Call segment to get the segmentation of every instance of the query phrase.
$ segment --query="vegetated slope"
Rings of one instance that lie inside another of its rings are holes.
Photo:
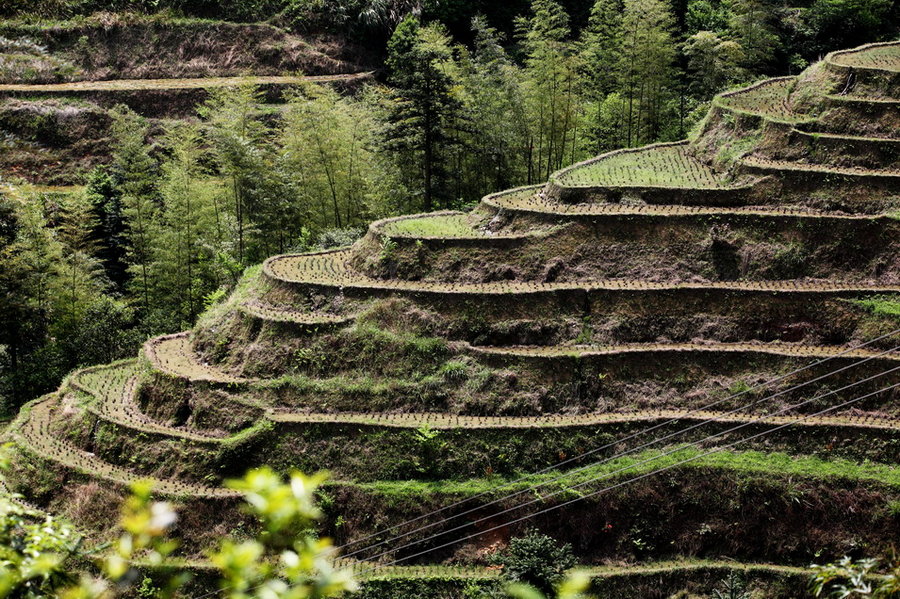
[[[84,182],[85,173],[108,160],[110,139],[108,108],[121,103],[152,119],[193,117],[211,88],[252,83],[258,86],[266,102],[282,102],[285,92],[304,80],[329,83],[349,90],[371,77],[367,54],[323,36],[299,36],[267,24],[239,24],[207,20],[102,13],[89,18],[45,24],[6,21],[0,28],[0,171],[40,185],[67,185]]]
[[[28,406],[5,434],[20,451],[12,484],[32,501],[80,520],[100,538],[108,533],[108,513],[126,481],[149,475],[165,493],[191,508],[181,525],[187,554],[197,554],[216,535],[247,525],[221,480],[253,465],[333,470],[327,508],[339,543],[390,538],[379,531],[452,505],[443,515],[465,514],[394,541],[352,555],[359,560],[477,563],[489,549],[532,524],[572,543],[584,563],[697,557],[804,565],[863,547],[872,556],[885,552],[897,535],[900,357],[897,353],[900,303],[900,193],[896,133],[900,44],[880,44],[831,55],[796,78],[768,81],[717,98],[700,135],[691,141],[613,152],[557,172],[546,185],[489,195],[471,214],[448,212],[378,221],[354,247],[312,254],[277,256],[248,271],[231,298],[210,310],[193,331],[150,340],[138,359],[73,373],[57,392]],[[567,502],[581,494],[588,497],[554,512],[506,526],[514,518]],[[497,485],[542,468],[550,471],[497,490]],[[667,474],[625,483],[661,467]],[[537,496],[528,487],[545,483]]]
[[[65,81],[218,77],[236,76],[250,72],[262,76],[301,72],[319,75],[368,70],[357,61],[366,55],[340,45],[333,40],[314,36],[302,37],[271,25],[230,23],[222,21],[105,13],[100,13],[91,17],[46,25],[8,21],[0,27],[8,52],[16,50],[20,60],[7,60],[0,70],[0,83],[52,83]]]

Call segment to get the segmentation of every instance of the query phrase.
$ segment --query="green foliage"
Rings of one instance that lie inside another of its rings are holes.
[[[309,85],[293,96],[285,113],[280,142],[286,157],[284,163],[290,174],[290,185],[301,194],[299,205],[305,209],[294,217],[303,217],[306,226],[313,226],[320,230],[350,228],[362,222],[370,212],[369,204],[372,196],[378,193],[377,182],[373,176],[376,166],[371,151],[373,132],[376,128],[371,115],[360,103],[341,97],[333,90],[321,86]]]
[[[228,248],[215,196],[220,190],[214,182],[203,178],[199,162],[201,155],[199,131],[192,125],[182,125],[168,129],[163,144],[169,152],[169,157],[162,166],[163,176],[160,186],[162,205],[159,216],[159,229],[153,237],[150,276],[153,281],[153,312],[162,314],[150,316],[153,320],[164,323],[162,327],[179,329],[192,326],[203,305],[203,298],[228,281],[228,274],[217,259],[218,254],[226,253]]]
[[[554,588],[564,577],[565,571],[575,566],[575,558],[571,545],[558,543],[550,537],[533,530],[520,537],[513,538],[506,548],[492,555],[491,561],[503,567],[503,575],[510,580],[528,584],[545,593]]]
[[[683,50],[688,62],[687,67],[692,80],[689,86],[692,93],[698,97],[710,97],[739,80],[740,76],[739,65],[742,59],[743,52],[740,46],[735,41],[724,40],[711,31],[700,31],[693,35],[685,42]]]
[[[451,42],[444,29],[434,25],[420,26],[414,17],[409,16],[400,23],[388,44],[388,58],[386,64],[390,73],[390,79],[395,88],[388,105],[383,144],[385,150],[391,154],[396,162],[414,166],[402,170],[405,186],[422,191],[421,209],[427,212],[437,207],[449,207],[455,199],[452,194],[449,158],[457,141],[457,132],[462,126],[462,103],[454,89],[454,80],[449,71],[453,69]]]
[[[558,586],[555,595],[556,599],[582,599],[586,596],[583,593],[589,588],[591,580],[590,576],[587,572],[576,570],[568,573]],[[515,583],[507,586],[507,594],[514,599],[545,599],[547,596],[536,588],[526,584],[519,583]]]
[[[191,576],[169,559],[179,542],[166,536],[179,517],[168,502],[154,501],[150,484],[139,482],[134,484],[122,510],[121,536],[114,541],[106,555],[96,560],[103,577],[98,579],[74,569],[93,556],[82,547],[81,539],[71,527],[20,505],[15,497],[0,491],[0,597],[87,599],[111,599],[134,586],[132,592],[141,597],[150,596],[162,599],[175,596]],[[350,572],[336,569],[332,562],[332,545],[329,539],[315,539],[310,532],[313,522],[322,515],[315,501],[315,493],[327,477],[323,472],[309,477],[295,471],[287,484],[269,469],[252,470],[242,479],[229,482],[229,486],[244,493],[248,511],[260,520],[263,531],[256,539],[241,540],[225,539],[210,558],[221,574],[219,585],[223,594],[231,599],[324,599],[357,589]],[[166,573],[154,581],[140,574],[148,565]],[[0,454],[0,474],[9,467],[9,456],[5,451]]]
[[[836,563],[811,566],[815,571],[811,584],[814,597],[830,597],[841,599],[868,597],[883,599],[900,597],[900,560],[889,566],[889,571],[885,576],[875,577],[881,562],[875,559],[863,559],[856,561],[846,556]]]
[[[7,195],[0,196],[0,219],[4,224],[0,237],[0,344],[5,349],[0,352],[0,412],[11,412],[22,403],[55,387],[64,374],[75,367],[113,360],[134,352],[139,338],[134,329],[134,314],[126,304],[110,295],[100,262],[95,258],[96,238],[96,222],[88,199],[79,194],[74,194],[57,203],[51,203],[41,196],[26,196],[24,202]]]
[[[873,312],[873,314],[881,316],[896,317],[900,318],[900,299],[896,296],[879,296],[870,298],[857,300],[853,302]]]
[[[549,179],[551,173],[575,161],[575,153],[578,146],[575,136],[580,117],[578,94],[578,60],[573,44],[569,43],[570,30],[569,17],[561,6],[553,0],[532,0],[530,15],[517,19],[516,26],[519,40],[525,55],[523,77],[523,85],[529,134],[528,183]]]
[[[751,599],[751,595],[744,580],[734,572],[730,572],[728,578],[723,581],[713,590],[712,599]]]
[[[776,15],[771,6],[762,0],[728,0],[727,4],[730,13],[728,26],[731,37],[740,46],[742,54],[742,66],[752,71],[763,69],[772,64],[780,43],[774,24]]]
[[[20,504],[0,486],[0,577],[0,598],[17,597],[41,598],[55,596],[56,592],[72,584],[75,578],[64,569],[65,561],[81,552],[81,540],[72,527],[53,518],[39,513]],[[8,448],[4,447],[0,452],[0,473],[6,470],[9,466]],[[0,483],[6,478],[0,474]]]
[[[675,47],[672,37],[674,23],[672,15],[667,5],[659,0],[626,0],[622,20],[622,47],[619,64],[621,92],[627,103],[625,145],[630,146],[643,144],[658,139],[663,129],[664,116],[662,110],[671,91],[671,83],[674,76],[673,65],[675,58]]]
[[[232,599],[246,599],[252,597],[294,599],[315,599],[339,596],[345,592],[355,590],[356,586],[349,572],[334,569],[331,560],[332,543],[327,539],[316,539],[308,532],[313,522],[322,516],[313,496],[327,477],[323,472],[309,477],[297,472],[291,474],[289,484],[283,484],[281,477],[264,467],[250,472],[242,479],[230,482],[229,486],[244,493],[251,510],[260,520],[265,531],[258,539],[241,542],[226,540],[218,551],[211,556],[211,560],[223,573],[223,592]]]
[[[145,314],[150,310],[153,285],[150,272],[153,255],[153,239],[158,229],[157,212],[158,208],[156,182],[158,174],[158,165],[145,141],[148,135],[149,123],[126,106],[120,106],[110,112],[112,118],[113,152],[113,169],[120,186],[122,201],[122,214],[126,230],[128,271],[131,276],[132,288]]]

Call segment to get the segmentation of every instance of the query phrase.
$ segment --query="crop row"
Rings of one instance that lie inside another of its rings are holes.
[[[655,409],[638,411],[579,414],[551,414],[540,416],[481,416],[440,413],[370,413],[352,412],[330,413],[302,413],[276,409],[269,416],[274,422],[289,423],[344,424],[354,424],[396,428],[418,428],[426,426],[433,429],[539,429],[666,420],[689,421],[715,420],[720,422],[741,423],[759,419],[759,415],[720,410]],[[765,416],[765,422],[772,425],[795,424],[806,426],[849,427],[888,429],[900,429],[900,417],[866,412],[860,412],[838,416],[824,416],[799,418],[791,415]]]
[[[686,143],[650,145],[635,151],[615,151],[568,169],[553,177],[557,183],[565,187],[641,187],[674,188],[725,189],[735,186],[733,182],[727,180],[689,152]]]
[[[780,77],[762,81],[750,86],[722,94],[715,99],[716,104],[725,108],[742,113],[763,117],[779,122],[795,122],[809,119],[806,115],[795,113],[790,104],[790,94],[796,81],[796,77]]]
[[[188,332],[183,332],[151,339],[144,346],[144,354],[157,369],[181,378],[185,378],[194,381],[204,381],[227,384],[239,384],[251,382],[252,379],[236,377],[218,368],[202,363],[192,348]]]
[[[348,324],[354,321],[356,316],[327,313],[315,313],[286,306],[274,306],[258,300],[251,300],[240,304],[239,309],[250,316],[266,321],[277,322],[288,322],[303,325],[313,325],[334,326]]]
[[[834,52],[825,59],[837,65],[868,69],[876,69],[896,72],[900,71],[900,45],[896,42],[868,44],[859,48]]]
[[[137,361],[131,361],[118,363],[102,369],[83,371],[72,376],[69,384],[75,389],[91,395],[94,399],[86,408],[95,416],[119,425],[136,430],[199,441],[207,441],[215,439],[218,435],[196,431],[189,431],[179,428],[166,426],[152,419],[141,411],[135,400],[135,394],[139,380],[139,370]]]
[[[805,292],[825,292],[848,291],[891,293],[900,291],[900,286],[865,286],[832,282],[790,280],[765,282],[739,281],[696,283],[665,283],[619,279],[610,279],[572,283],[568,282],[502,281],[479,283],[413,281],[397,279],[384,280],[369,277],[349,266],[350,250],[340,250],[310,254],[275,256],[264,263],[264,272],[269,278],[288,283],[317,285],[332,287],[349,287],[366,290],[421,292],[445,294],[517,294],[573,290],[648,291],[660,291],[678,289],[718,289],[740,291]]]
[[[126,485],[138,479],[137,475],[126,469],[101,460],[95,455],[81,450],[56,436],[51,427],[54,411],[60,409],[58,401],[54,396],[32,404],[28,417],[17,431],[17,438],[26,449],[41,457],[58,463],[67,468],[95,477]],[[155,490],[165,495],[180,496],[185,495],[209,497],[226,497],[237,495],[230,490],[186,483],[172,479],[150,479]]]
[[[562,346],[472,346],[471,351],[482,354],[553,358],[558,357],[582,357],[628,353],[683,352],[716,352],[763,353],[790,356],[809,357],[831,357],[839,354],[848,358],[868,358],[877,356],[880,352],[873,350],[848,348],[841,346],[816,346],[779,342],[760,342],[758,343],[645,343],[623,344],[613,346],[597,345]],[[900,360],[900,354],[891,353],[884,355],[883,359]]]
[[[785,172],[801,172],[848,177],[852,177],[882,180],[894,183],[900,183],[900,169],[895,168],[877,169],[870,169],[859,167],[840,167],[817,164],[769,159],[757,156],[748,156],[741,160],[742,164],[757,171],[764,171],[772,173]]]
[[[790,206],[774,206],[770,208],[750,206],[746,207],[727,207],[676,205],[635,204],[604,202],[581,203],[571,204],[554,201],[540,194],[532,193],[495,198],[487,197],[482,201],[492,208],[517,212],[527,212],[566,216],[602,216],[606,215],[623,216],[633,215],[638,216],[666,217],[699,216],[730,216],[791,217],[817,219],[848,219],[869,220],[881,215],[851,214],[840,213]]]
[[[540,416],[476,416],[433,412],[413,413],[352,412],[330,413],[297,412],[285,409],[273,409],[266,412],[266,417],[277,423],[365,424],[390,427],[475,428],[527,428],[560,427],[666,419],[674,419],[743,421],[747,416],[721,411],[711,411],[662,409],[621,412],[578,414],[551,414]],[[98,413],[124,422],[125,426],[150,432],[205,441],[214,440],[209,437],[159,425],[142,414],[133,400],[134,376],[124,379],[126,386],[122,387],[122,372],[133,376],[136,366],[132,361],[118,367],[101,371],[112,381],[103,386],[115,390],[100,400]],[[863,426],[881,428],[896,428],[899,419],[877,414],[859,413],[849,417],[821,417],[808,423],[832,426]],[[772,351],[795,356],[798,346],[783,344],[718,344],[713,351]],[[672,344],[642,344],[623,347],[623,351],[656,351],[672,349]],[[703,345],[674,345],[674,351],[704,349]],[[847,353],[848,357],[872,357],[878,353],[857,351]],[[829,348],[813,348],[820,355],[834,355]],[[794,421],[791,416],[771,420],[779,424]]]
[[[371,73],[360,73],[308,76],[286,76],[226,77],[155,79],[129,79],[42,84],[0,84],[0,94],[7,92],[59,93],[105,91],[166,90],[191,89],[203,89],[244,85],[295,85],[305,82],[319,83],[351,80],[368,77]]]
[[[611,565],[578,567],[579,570],[587,573],[594,579],[617,576],[659,576],[698,571],[720,570],[724,573],[737,572],[745,576],[752,572],[780,574],[795,574],[808,578],[811,574],[811,570],[799,567],[760,563],[744,563],[732,560],[724,561],[703,560],[699,561],[682,560],[667,562],[653,562],[623,566]],[[364,580],[391,579],[416,579],[433,580],[472,579],[495,580],[500,576],[500,570],[496,568],[444,565],[402,565],[380,566],[374,563],[339,558],[334,561],[337,567],[351,570],[356,577]]]

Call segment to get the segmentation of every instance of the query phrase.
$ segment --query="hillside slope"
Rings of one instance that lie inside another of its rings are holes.
[[[900,166],[900,42],[833,53],[798,77],[770,80],[717,98],[697,139],[613,152],[556,172],[546,184],[487,196],[472,213],[446,212],[381,220],[353,247],[310,254],[276,256],[248,272],[231,298],[207,312],[194,330],[148,341],[139,359],[74,372],[57,392],[28,405],[4,435],[19,451],[11,483],[32,502],[89,526],[99,540],[109,534],[110,513],[127,482],[145,476],[182,505],[184,554],[197,557],[215,537],[250,527],[222,480],[255,465],[332,471],[326,530],[363,562],[479,563],[487,552],[532,525],[572,543],[584,564],[705,557],[804,566],[862,548],[869,555],[884,555],[900,532],[896,506],[900,500],[900,333]],[[560,508],[512,523],[531,512]]]

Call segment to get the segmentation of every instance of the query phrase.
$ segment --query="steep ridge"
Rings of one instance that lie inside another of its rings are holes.
[[[32,501],[65,513],[65,486],[87,478],[119,484],[149,475],[162,493],[187,501],[228,502],[234,497],[220,482],[250,466],[333,470],[328,511],[343,524],[328,531],[345,544],[473,495],[478,516],[490,517],[493,497],[510,509],[534,497],[506,498],[491,486],[545,468],[562,497],[540,496],[538,507],[553,506],[575,495],[564,484],[602,474],[586,491],[670,464],[658,489],[648,478],[533,523],[572,540],[583,562],[701,556],[808,565],[814,551],[836,556],[861,542],[877,555],[900,531],[887,506],[900,499],[899,353],[900,253],[900,172],[896,132],[900,44],[889,42],[832,54],[797,77],[774,79],[717,97],[700,134],[691,140],[612,152],[556,172],[546,184],[492,194],[469,214],[450,211],[378,221],[354,247],[308,254],[276,256],[246,273],[233,296],[205,314],[194,330],[149,340],[138,359],[73,373],[57,393],[33,402],[3,435],[18,447],[22,466],[10,483]],[[527,521],[418,559],[426,564],[467,558],[523,530]],[[28,473],[51,463],[59,490],[29,494]],[[463,537],[442,524],[424,548]],[[413,556],[419,546],[383,558]],[[841,529],[837,514],[853,514]],[[494,527],[513,517],[488,520]]]

